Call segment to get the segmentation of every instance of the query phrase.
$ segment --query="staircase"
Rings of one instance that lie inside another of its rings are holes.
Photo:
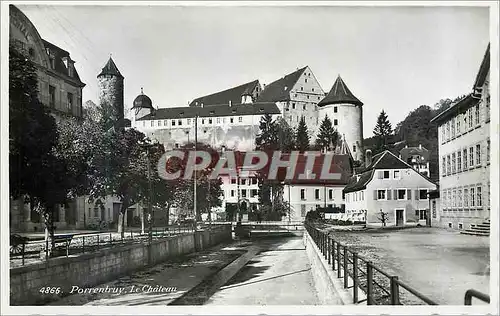
[[[488,220],[483,221],[483,223],[475,225],[475,227],[459,232],[462,234],[480,236],[489,236],[490,234],[490,219],[486,219]]]

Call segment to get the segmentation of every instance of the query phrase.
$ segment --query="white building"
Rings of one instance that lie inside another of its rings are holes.
[[[433,119],[439,126],[440,192],[441,202],[439,212],[440,223],[442,227],[458,229],[470,229],[488,219],[490,215],[489,193],[490,189],[490,101],[489,82],[490,52],[488,47],[475,80],[472,92],[454,104],[448,109]]]
[[[429,166],[430,166],[429,152],[426,148],[419,144],[419,147],[411,147],[405,146],[400,152],[399,158],[406,162],[411,166],[418,172],[430,178],[430,170]]]
[[[419,173],[409,165],[389,151],[385,151],[370,158],[370,153],[366,154],[367,160],[365,169],[359,174],[353,175],[344,189],[346,216],[354,221],[366,221],[366,223],[382,223],[379,219],[381,211],[387,214],[387,225],[393,225],[402,226],[409,222],[425,225],[429,210],[427,192],[436,189],[436,185],[430,179]]]

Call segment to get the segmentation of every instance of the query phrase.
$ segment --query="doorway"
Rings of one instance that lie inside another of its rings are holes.
[[[404,214],[405,210],[403,209],[396,209],[396,226],[403,226],[405,221],[404,220]]]

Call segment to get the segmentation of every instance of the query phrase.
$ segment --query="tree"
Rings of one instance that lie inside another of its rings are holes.
[[[386,223],[388,219],[388,214],[387,212],[383,212],[382,208],[379,213],[378,220],[381,221],[383,227],[387,226],[386,225]]]
[[[11,45],[9,49],[9,153],[10,185],[10,196],[14,199],[20,198],[30,202],[30,208],[43,216],[46,232],[46,237],[51,239],[51,248],[54,249],[54,212],[58,211],[59,206],[65,203],[70,185],[66,177],[67,168],[65,160],[58,156],[56,150],[59,137],[55,119],[51,116],[49,110],[38,100],[38,80],[35,65],[24,52]]]
[[[308,150],[309,150],[310,139],[309,136],[307,127],[304,116],[301,116],[297,130],[295,138],[296,138],[295,142],[298,150],[302,153]]]
[[[321,123],[318,133],[316,141],[316,147],[321,150],[326,150],[331,151],[335,149],[339,140],[339,135],[335,128],[333,127],[332,122],[327,114]]]
[[[277,137],[273,140],[276,142],[275,146],[277,150],[288,153],[295,149],[295,133],[293,129],[286,121],[286,120],[281,117],[278,117],[272,126],[273,134]]]
[[[267,113],[261,117],[259,124],[259,129],[260,133],[257,136],[255,141],[257,150],[273,150],[277,149],[278,140],[277,137],[275,124],[272,120],[272,116]]]
[[[393,132],[391,124],[388,119],[386,112],[382,110],[378,117],[376,126],[375,127],[373,133],[377,140],[377,146],[376,151],[374,154],[387,149],[389,143],[388,139]]]

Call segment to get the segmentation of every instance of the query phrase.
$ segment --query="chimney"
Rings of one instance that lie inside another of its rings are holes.
[[[371,165],[372,161],[372,151],[369,149],[367,149],[365,153],[365,167],[369,167],[367,166]]]
[[[74,71],[74,61],[69,58],[68,56],[64,56],[62,59],[63,62],[66,67],[68,72],[68,76],[73,77]]]
[[[232,105],[232,101],[230,99],[229,101],[229,107],[233,106]]]

